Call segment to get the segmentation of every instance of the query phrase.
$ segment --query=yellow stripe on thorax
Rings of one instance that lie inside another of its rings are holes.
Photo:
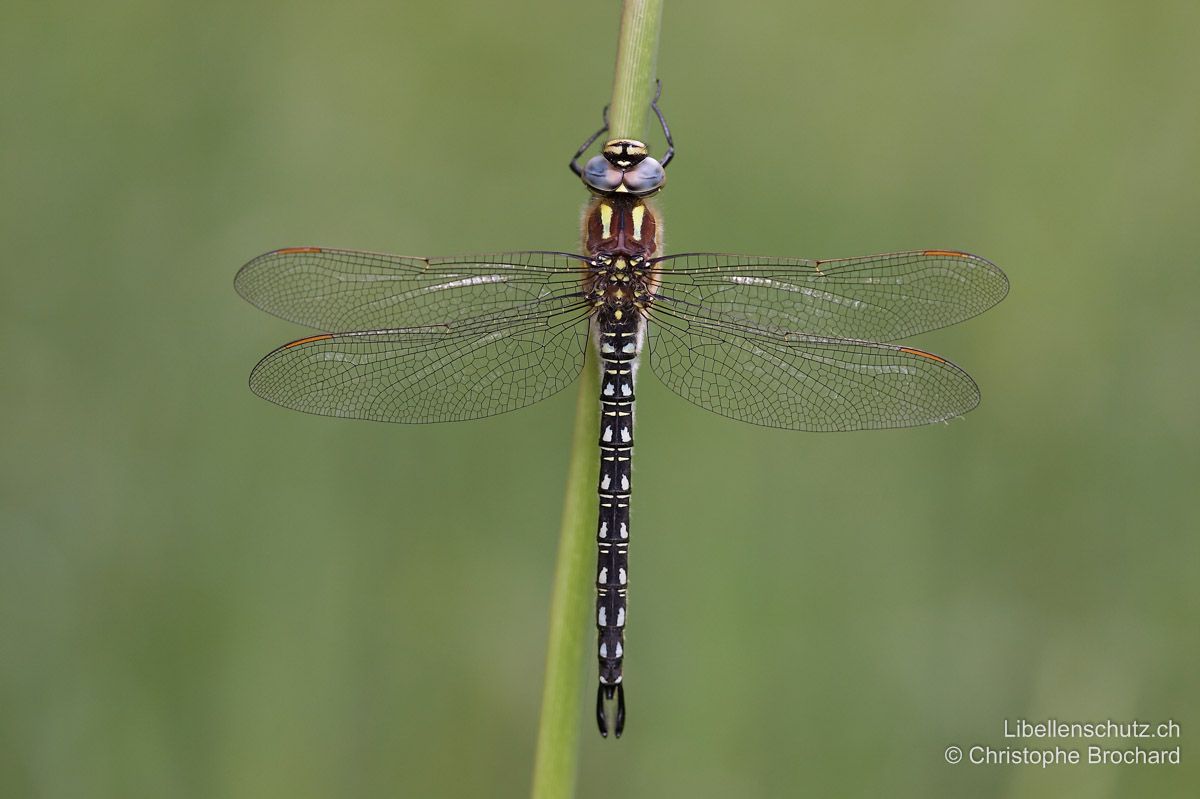
[[[613,210],[612,206],[606,203],[600,203],[599,208],[602,226],[602,238],[606,239],[611,238],[611,225],[613,214]]]
[[[646,209],[644,204],[640,202],[632,208],[633,234],[633,239],[641,241],[642,236],[642,227]]]

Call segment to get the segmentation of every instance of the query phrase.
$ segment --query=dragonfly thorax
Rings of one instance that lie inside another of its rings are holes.
[[[614,308],[644,307],[652,298],[652,287],[653,275],[652,268],[643,256],[612,255],[602,254],[594,257],[585,289],[585,296],[592,305]]]
[[[665,182],[665,172],[661,163],[648,155],[646,144],[632,139],[612,139],[605,144],[602,155],[595,156],[586,163],[581,174],[582,181],[593,191],[601,195],[628,194],[638,196],[648,196],[660,190]]]

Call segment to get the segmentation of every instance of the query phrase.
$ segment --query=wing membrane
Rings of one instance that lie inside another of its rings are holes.
[[[532,302],[577,293],[587,261],[582,256],[551,252],[520,252],[437,258],[410,257],[349,250],[303,247],[271,251],[252,260],[239,270],[234,286],[244,298],[261,309],[294,322],[327,331],[404,328],[455,322],[485,314],[500,314]]]
[[[573,382],[583,366],[588,336],[588,311],[580,302],[559,301],[556,306],[545,301],[508,315],[478,318],[456,325],[427,326],[311,336],[275,350],[262,359],[251,374],[250,385],[255,394],[285,407],[321,415],[410,423],[442,422],[481,418],[520,408],[548,397]]]
[[[656,308],[650,313],[650,367],[668,388],[694,404],[724,416],[764,426],[811,431],[838,431],[916,426],[950,419],[970,411],[980,401],[977,386],[966,373],[942,358],[905,347],[839,338],[753,329]]]
[[[954,251],[926,250],[823,261],[699,253],[668,256],[655,261],[661,268],[661,285],[656,293],[660,303],[695,318],[741,322],[760,329],[839,338],[892,341],[960,322],[986,310],[1004,298],[1009,286],[1005,273],[984,258]]]

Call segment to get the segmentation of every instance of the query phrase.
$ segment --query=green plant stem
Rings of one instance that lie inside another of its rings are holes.
[[[592,531],[595,513],[595,486],[599,469],[596,452],[599,420],[598,371],[588,362],[580,383],[567,476],[567,484],[552,595],[546,666],[532,793],[534,799],[556,799],[573,795],[574,791],[580,721],[584,655],[592,627],[588,623],[590,602],[594,590],[591,563],[595,559]]]
[[[609,134],[612,138],[625,137],[643,139],[651,101],[654,95],[657,57],[663,5],[663,0],[627,0],[623,4],[621,25],[613,91],[609,112],[610,129]]]
[[[594,534],[598,465],[599,401],[598,370],[589,362],[580,381],[552,596],[546,666],[532,789],[533,799],[564,799],[574,794],[581,723],[585,655],[592,636],[589,608],[594,597]],[[642,138],[653,92],[663,0],[624,0],[613,91],[609,113],[611,137]]]

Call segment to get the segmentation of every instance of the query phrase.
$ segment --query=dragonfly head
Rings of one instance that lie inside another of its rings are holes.
[[[643,161],[648,155],[648,150],[645,143],[631,139],[612,139],[605,143],[602,153],[605,159],[614,166],[620,169],[625,170],[635,167]]]
[[[612,139],[605,144],[602,155],[595,156],[586,163],[582,172],[582,179],[589,188],[602,195],[627,194],[638,196],[647,196],[660,190],[665,182],[665,172],[661,163],[648,155],[646,144],[632,139]]]

